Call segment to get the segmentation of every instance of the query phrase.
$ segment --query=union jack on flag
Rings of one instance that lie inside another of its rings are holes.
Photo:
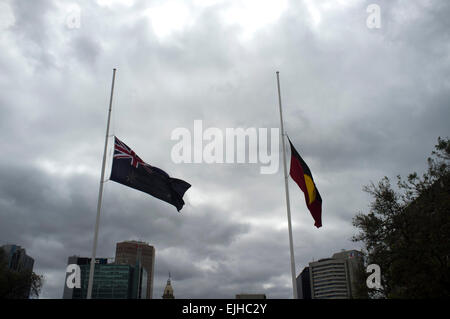
[[[138,168],[140,163],[150,174],[151,172],[150,168],[152,167],[152,166],[146,163],[132,150],[124,143],[121,141],[116,137],[115,138],[115,143],[113,159],[131,159],[130,165],[136,168]]]
[[[113,160],[111,171],[110,180],[135,189],[141,191],[175,206],[179,212],[185,204],[183,199],[184,193],[192,186],[184,180],[170,177],[166,172],[159,168],[146,163],[130,148],[115,136]]]

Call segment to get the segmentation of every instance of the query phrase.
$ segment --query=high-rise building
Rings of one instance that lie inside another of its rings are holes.
[[[17,271],[28,271],[32,272],[34,264],[34,259],[26,254],[26,250],[20,246],[12,244],[8,244],[1,247],[5,252],[7,259],[9,269]]]
[[[96,258],[93,283],[92,295],[92,299],[145,299],[147,288],[147,274],[144,268],[138,262],[135,266],[127,265],[120,265],[113,263],[108,263],[106,258]],[[69,288],[66,283],[68,274],[66,274],[65,289],[64,287],[63,299],[86,299],[89,278],[90,266],[90,258],[82,257],[72,256],[68,258],[68,264],[75,264],[79,265],[81,273],[81,288]]]
[[[349,299],[354,297],[357,281],[356,271],[358,267],[363,261],[363,256],[361,252],[354,250],[343,251],[335,254],[330,258],[321,259],[318,261],[309,263],[310,280],[311,288],[311,297],[314,299]]]
[[[359,267],[363,267],[364,263],[364,255],[362,252],[355,250],[341,250],[343,251],[333,254],[332,258],[337,259],[342,259],[346,260],[350,283],[351,298],[356,298],[357,286],[361,284],[359,281],[362,279],[358,277],[358,271]]]
[[[147,273],[147,285],[146,298],[151,299],[153,295],[153,285],[154,271],[155,255],[155,251],[154,247],[145,242],[137,241],[125,241],[116,244],[116,248],[115,263],[125,265],[135,265],[139,261]]]
[[[12,244],[8,244],[0,247],[0,248],[4,250],[7,262],[7,266],[10,270],[18,272],[33,273],[34,259],[26,254],[26,250],[20,246]],[[22,298],[28,299],[30,295],[31,285],[24,289]]]
[[[305,267],[302,272],[298,275],[296,279],[297,287],[297,291],[298,299],[311,299],[311,287],[310,280],[309,267]]]

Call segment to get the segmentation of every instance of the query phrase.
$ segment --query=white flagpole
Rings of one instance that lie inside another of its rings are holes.
[[[291,223],[290,204],[288,183],[288,179],[286,159],[285,140],[285,136],[283,119],[282,110],[281,95],[280,90],[279,71],[276,72],[277,78],[278,93],[279,103],[280,119],[281,127],[281,133],[284,167],[285,188],[286,196],[287,214],[288,222],[288,227],[290,248],[291,270],[292,276],[293,294],[293,298],[297,300],[297,289],[296,278],[295,265],[293,244],[293,240]]]
[[[107,126],[105,140],[102,168],[99,190],[96,221],[95,227],[94,240],[92,254],[90,266],[89,278],[87,295],[87,299],[91,299],[92,295],[93,281],[94,275],[95,263],[97,244],[100,216],[101,209],[103,188],[105,169],[106,157],[107,149],[107,145],[109,133],[110,121],[112,105],[113,95],[115,79],[116,70],[114,67],[113,72],[111,91],[109,107],[108,116]]]

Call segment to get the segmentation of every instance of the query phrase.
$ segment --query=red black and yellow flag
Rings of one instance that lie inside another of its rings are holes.
[[[291,150],[291,156],[290,175],[304,193],[306,204],[315,222],[315,226],[318,228],[322,226],[321,216],[322,206],[322,200],[319,192],[314,182],[311,172],[309,168],[305,162],[298,153],[289,139]]]

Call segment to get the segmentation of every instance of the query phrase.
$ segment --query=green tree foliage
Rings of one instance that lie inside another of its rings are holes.
[[[397,183],[398,190],[394,190],[389,180],[386,176],[377,184],[372,183],[362,189],[374,197],[368,214],[359,213],[353,218],[353,224],[360,232],[353,237],[353,241],[362,241],[367,255],[367,264],[377,263],[381,268],[382,282],[382,289],[378,291],[370,290],[368,295],[390,298],[435,298],[450,297],[450,237],[450,142],[448,138],[444,139],[438,138],[438,143],[432,153],[432,157],[428,158],[428,170],[421,178],[415,173],[410,174],[405,181],[399,175]]]
[[[20,272],[14,271],[9,269],[7,265],[7,259],[4,250],[0,248],[0,299],[19,299],[28,298],[28,291],[30,298],[37,298],[41,290],[43,283],[43,276],[38,275],[33,272]]]

